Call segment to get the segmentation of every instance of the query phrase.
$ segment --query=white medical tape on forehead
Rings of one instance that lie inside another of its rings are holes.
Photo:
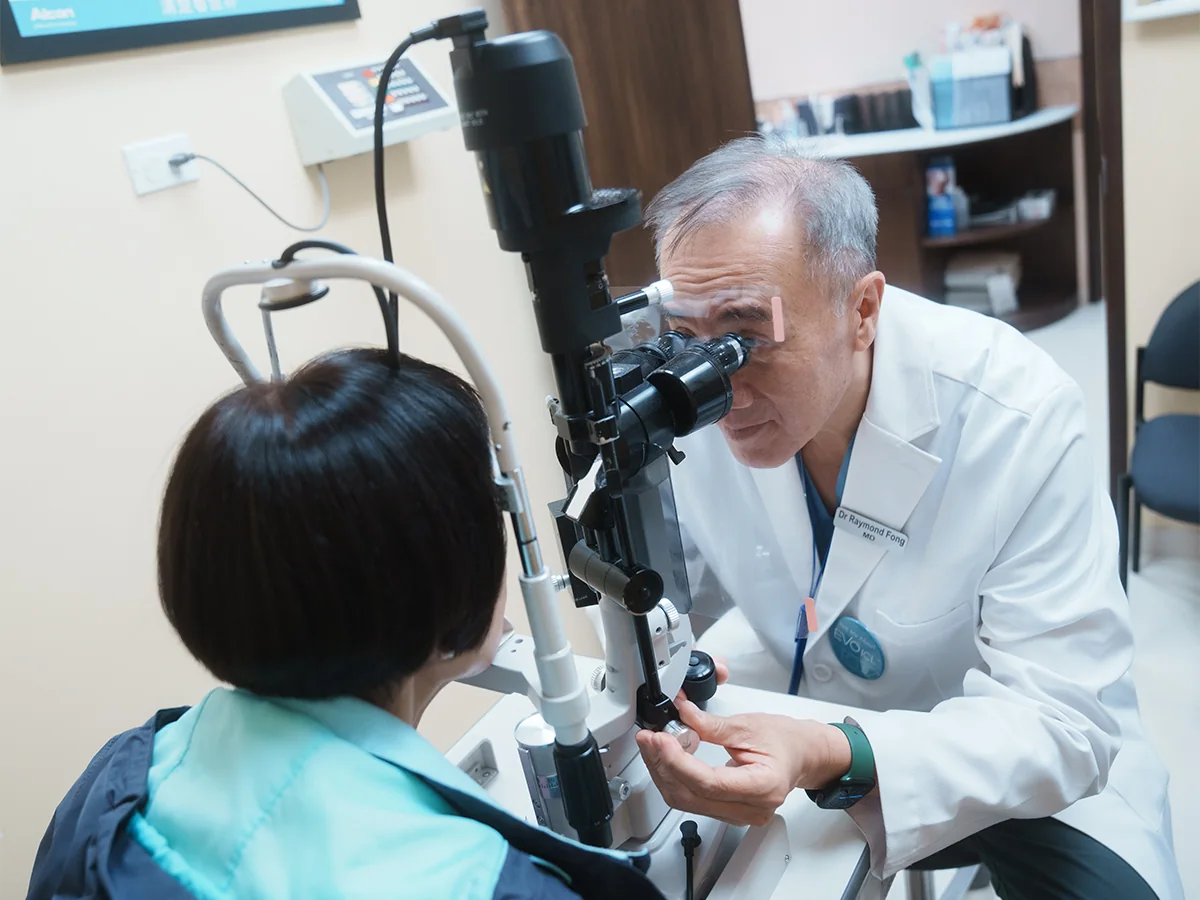
[[[782,344],[786,337],[786,315],[782,299],[782,293],[778,286],[755,286],[742,288],[728,288],[709,293],[690,294],[685,290],[676,289],[675,295],[663,308],[663,313],[670,319],[678,321],[715,321],[721,318],[721,311],[731,305],[741,306],[748,312],[739,319],[735,316],[728,317],[728,328],[718,329],[724,331],[746,330],[745,325],[764,326],[756,337],[760,339]],[[757,312],[758,316],[751,314],[751,310]]]

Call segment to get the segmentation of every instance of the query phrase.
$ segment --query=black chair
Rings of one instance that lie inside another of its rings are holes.
[[[1144,386],[1148,382],[1176,388],[1200,390],[1200,281],[1178,295],[1162,314],[1146,346],[1137,349],[1136,367],[1135,438],[1128,471],[1119,476],[1118,519],[1120,534],[1120,578],[1125,586],[1130,560],[1134,573],[1139,570],[1141,515],[1142,506],[1171,519],[1200,525],[1200,415],[1171,414],[1144,420]]]

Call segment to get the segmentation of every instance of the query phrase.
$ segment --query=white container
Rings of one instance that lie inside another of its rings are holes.
[[[1053,214],[1055,206],[1056,194],[1054,190],[1030,191],[1018,200],[1017,206],[1018,210],[1018,215],[1021,221],[1037,221],[1049,219]]]

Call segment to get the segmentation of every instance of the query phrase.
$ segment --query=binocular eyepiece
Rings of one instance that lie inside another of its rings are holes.
[[[671,331],[637,347],[614,354],[612,363],[615,383],[619,397],[618,431],[626,441],[668,448],[674,440],[718,421],[730,411],[733,399],[731,377],[749,361],[750,350],[743,338],[733,333],[705,342]]]

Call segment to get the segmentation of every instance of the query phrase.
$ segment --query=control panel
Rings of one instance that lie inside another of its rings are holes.
[[[316,74],[313,78],[337,108],[355,128],[372,129],[377,90],[382,64],[362,68],[354,68]],[[384,115],[385,124],[440,108],[447,108],[448,104],[414,63],[402,60],[393,73],[389,86]]]
[[[372,151],[376,96],[383,62],[374,62],[305,73],[295,76],[284,89],[284,98],[303,165],[311,165]],[[402,59],[395,69],[389,82],[384,111],[384,146],[412,139],[422,134],[454,127],[458,121],[457,112],[439,88],[414,60]]]

